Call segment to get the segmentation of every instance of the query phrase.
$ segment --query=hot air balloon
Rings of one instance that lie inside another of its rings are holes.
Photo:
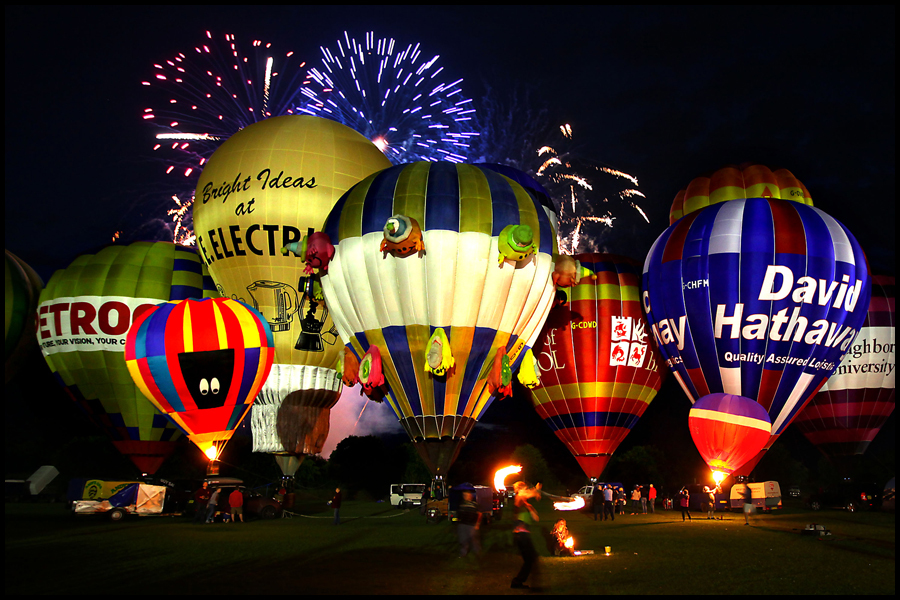
[[[160,304],[141,314],[128,331],[125,349],[125,362],[132,378],[145,396],[180,427],[190,440],[212,461],[216,460],[264,384],[272,365],[274,351],[271,331],[259,312],[240,302],[227,298],[210,298]]]
[[[692,438],[702,457],[712,471],[717,484],[757,455],[769,440],[771,429],[771,421],[765,409],[756,401],[742,396],[720,393],[714,393],[701,398],[694,403],[689,413],[689,427]]]
[[[738,166],[727,166],[709,175],[696,178],[677,194],[670,210],[670,225],[685,215],[710,205],[738,198],[779,198],[813,206],[812,198],[805,186],[787,169],[778,169],[774,171],[763,165],[747,163]]]
[[[36,349],[34,319],[39,295],[43,285],[41,278],[22,260],[7,250],[5,250],[5,349],[6,354],[5,365],[5,382],[9,382],[29,352]]]
[[[895,403],[895,280],[893,276],[873,275],[871,297],[866,318],[861,330],[841,363],[818,393],[800,413],[794,421],[801,432],[848,476],[853,456],[862,455],[893,411]]]
[[[174,450],[181,431],[146,399],[130,377],[123,357],[126,334],[134,319],[144,311],[162,302],[217,295],[211,280],[203,275],[202,263],[193,249],[167,242],[137,242],[126,246],[109,246],[94,255],[81,255],[66,269],[55,272],[41,294],[37,317],[37,338],[50,370],[72,398],[113,439],[113,444],[143,472],[153,474]]]
[[[528,190],[539,200],[552,224],[554,229],[558,229],[556,208],[555,207],[549,193],[543,185],[533,177],[527,173],[513,167],[507,165],[492,163],[476,163],[475,166],[489,169],[509,178]]]
[[[221,294],[255,307],[269,323],[275,342],[275,360],[268,381],[254,404],[251,419],[254,451],[300,456],[320,452],[328,434],[330,409],[340,397],[341,378],[336,369],[342,348],[328,308],[317,291],[317,273],[327,269],[328,249],[316,233],[340,195],[363,178],[392,164],[374,144],[352,129],[330,120],[309,116],[282,116],[259,121],[239,131],[221,145],[211,157],[200,176],[193,211],[199,249]],[[294,461],[281,461],[289,470],[294,469]]]
[[[463,164],[421,162],[392,167],[364,179],[340,198],[323,228],[337,249],[321,285],[341,337],[360,361],[359,380],[371,381],[379,361],[389,390],[386,399],[434,475],[445,475],[473,427],[495,397],[487,383],[496,359],[515,370],[536,337],[555,297],[551,278],[556,241],[554,230],[540,202],[520,185],[490,170]],[[388,235],[396,237],[405,221],[419,223],[425,249],[410,254],[383,252],[380,245]],[[371,368],[364,370],[363,358],[368,354]],[[368,351],[377,347],[377,356]]]
[[[535,348],[541,384],[532,391],[532,400],[538,413],[573,454],[588,477],[599,478],[615,450],[641,416],[660,388],[665,369],[654,346],[640,303],[640,264],[628,258],[609,254],[580,254],[574,258],[595,275],[583,278],[568,290],[570,301],[552,308]]]
[[[643,302],[652,332],[668,365],[692,402],[710,393],[721,392],[753,398],[767,410],[773,424],[768,449],[836,368],[861,328],[869,302],[870,278],[865,257],[857,241],[839,222],[816,208],[796,202],[775,199],[751,198],[719,203],[686,215],[657,239],[645,260]],[[735,474],[746,475],[762,456],[762,451]]]

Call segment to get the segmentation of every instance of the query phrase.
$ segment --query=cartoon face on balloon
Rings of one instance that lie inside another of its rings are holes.
[[[199,409],[216,408],[224,405],[227,393],[230,389],[235,359],[235,349],[228,349],[178,353],[178,360],[187,390]]]

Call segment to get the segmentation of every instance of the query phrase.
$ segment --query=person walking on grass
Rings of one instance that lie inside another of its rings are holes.
[[[515,495],[514,506],[516,521],[513,531],[514,542],[523,560],[523,564],[511,583],[511,588],[531,588],[535,591],[539,591],[537,587],[527,585],[525,582],[531,573],[534,572],[533,581],[537,579],[538,573],[538,556],[533,543],[530,529],[539,519],[537,512],[530,504],[529,499],[541,499],[541,486],[539,482],[536,487],[532,487],[523,481],[519,481],[514,484]]]
[[[481,554],[481,549],[479,537],[479,530],[482,519],[482,514],[479,510],[475,500],[475,495],[474,490],[467,489],[462,491],[463,500],[460,504],[457,513],[458,522],[457,527],[458,539],[460,546],[460,558],[464,558],[469,553],[470,549],[478,556]]]
[[[683,523],[685,520],[685,514],[688,520],[692,520],[691,515],[689,509],[689,501],[690,499],[689,492],[686,486],[682,488],[679,494],[679,505],[681,510]]]
[[[217,487],[210,497],[207,506],[207,511],[205,523],[212,523],[215,516],[217,510],[217,506],[219,498],[221,492],[221,488]]]
[[[749,486],[745,482],[741,491],[741,495],[743,499],[743,511],[745,519],[745,525],[750,525],[750,516],[754,511],[754,507],[752,497],[752,492]]]

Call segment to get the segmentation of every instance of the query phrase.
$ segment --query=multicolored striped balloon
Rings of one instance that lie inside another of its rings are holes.
[[[389,391],[388,402],[434,474],[444,474],[454,460],[462,443],[494,398],[486,383],[496,354],[504,352],[515,367],[538,335],[555,295],[551,278],[557,236],[540,202],[523,187],[498,173],[471,165],[421,162],[388,168],[366,178],[343,195],[323,226],[337,250],[322,281],[326,302],[342,339],[360,360],[371,346],[379,347]],[[396,250],[389,243],[382,252],[386,223],[399,214],[419,224],[425,249],[411,252]],[[510,226],[529,226],[535,248],[517,262],[499,253],[500,235]],[[443,327],[455,365],[442,376],[426,371],[427,356],[437,329]]]
[[[895,402],[895,277],[872,275],[872,293],[866,318],[862,328],[840,365],[817,394],[795,420],[796,425],[811,442],[830,458],[862,455],[893,411]]]
[[[692,438],[701,455],[712,471],[717,484],[756,456],[769,440],[771,429],[771,421],[767,412],[758,402],[746,397],[722,393],[713,393],[697,400],[689,412],[689,427]]]
[[[573,454],[587,476],[599,478],[615,450],[644,412],[660,388],[665,369],[654,345],[640,303],[640,264],[628,258],[607,254],[583,254],[573,257],[596,276],[583,278],[569,290],[570,302],[552,309],[535,347],[541,382],[532,392],[532,400],[538,413]]]
[[[796,201],[813,207],[813,202],[807,189],[790,171],[783,169],[771,170],[765,166],[757,164],[744,164],[740,166],[727,166],[709,175],[696,178],[683,190],[676,195],[670,210],[670,225],[685,215],[710,205],[735,199],[752,198],[775,198]]]
[[[50,370],[69,395],[109,436],[118,450],[130,459],[141,472],[153,474],[175,449],[181,431],[147,400],[132,380],[123,359],[127,331],[137,316],[161,302],[219,296],[212,281],[204,271],[200,258],[193,249],[169,242],[137,242],[126,246],[120,245],[109,246],[96,253],[78,256],[67,269],[55,272],[40,296],[37,317],[37,339]]]
[[[198,301],[190,300],[161,304],[140,315],[128,332],[125,349],[125,362],[134,381],[147,398],[178,425],[192,442],[211,459],[217,458],[263,386],[271,368],[274,356],[272,333],[266,321],[259,312],[240,302],[227,298],[215,298]]]
[[[714,204],[685,216],[656,239],[644,264],[644,308],[661,353],[692,402],[715,391],[755,398],[767,411],[773,424],[769,447],[837,367],[864,323],[870,296],[870,277],[864,253],[855,238],[839,222],[816,208],[785,200],[756,198]],[[756,458],[745,465],[746,470],[754,467]]]

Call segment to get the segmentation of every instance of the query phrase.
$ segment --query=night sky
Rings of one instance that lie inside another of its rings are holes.
[[[154,133],[140,117],[149,100],[140,82],[152,74],[152,64],[204,41],[205,31],[236,34],[240,40],[265,39],[281,50],[292,49],[311,65],[320,63],[319,46],[332,46],[345,30],[358,39],[368,31],[406,43],[422,42],[424,54],[439,54],[448,79],[464,78],[464,91],[477,102],[487,91],[509,93],[528,90],[536,105],[546,106],[546,127],[570,123],[576,132],[581,156],[637,176],[644,199],[639,203],[651,221],[633,234],[604,233],[607,249],[642,260],[656,236],[666,228],[671,200],[691,179],[724,166],[751,161],[791,170],[808,188],[816,206],[843,222],[859,239],[875,272],[895,273],[895,56],[894,7],[728,7],[706,8],[537,7],[91,7],[6,7],[6,161],[5,246],[47,278],[81,253],[99,249],[119,230],[127,240],[162,231],[153,220],[166,218],[168,178],[151,150]],[[672,427],[686,428],[688,401],[671,380],[633,433],[637,444]],[[893,416],[883,435],[893,437]],[[495,409],[500,420],[513,408]]]

